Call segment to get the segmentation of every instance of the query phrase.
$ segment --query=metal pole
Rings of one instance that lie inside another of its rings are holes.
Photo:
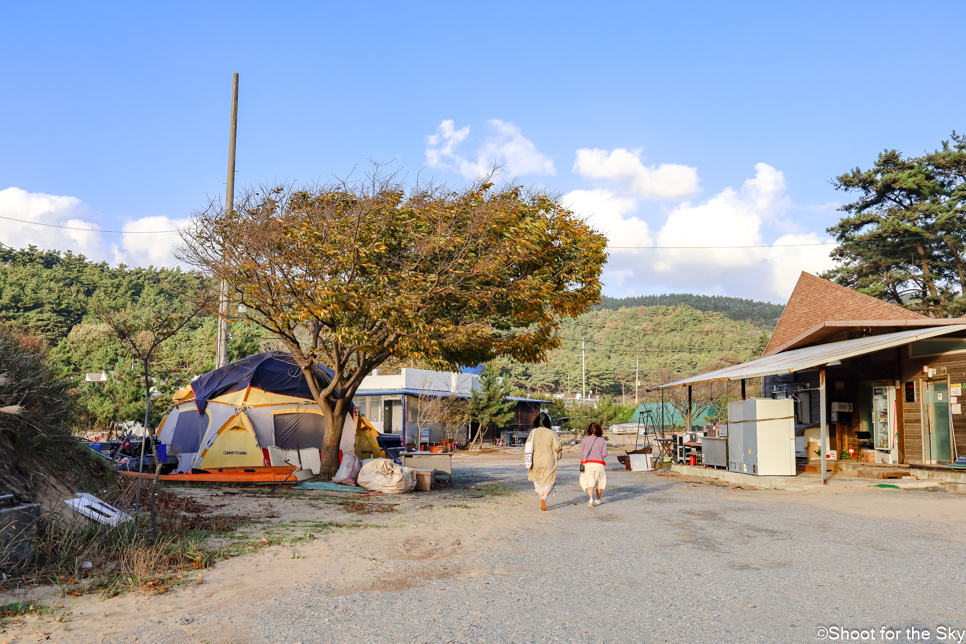
[[[585,405],[586,397],[586,355],[584,339],[582,336],[582,350],[581,354],[575,354],[575,355],[582,357],[582,389],[581,406]]]
[[[638,399],[639,377],[639,355],[637,359],[635,387],[635,403],[636,407],[639,404]]]
[[[234,72],[233,80],[229,148],[225,211],[230,214],[233,209],[237,120],[239,74]],[[229,300],[228,283],[222,279],[220,291],[219,316],[217,330],[216,369],[227,365],[228,341],[228,319]]]
[[[661,437],[664,438],[664,432],[666,427],[665,420],[665,390],[661,388]]]
[[[742,400],[746,400],[746,381],[745,379],[741,379],[741,394]]]
[[[827,440],[828,432],[826,416],[826,370],[823,366],[820,371],[819,389],[820,397],[820,443],[822,484],[827,485],[827,474],[826,470],[827,460]]]
[[[582,405],[585,404],[586,396],[586,356],[584,338],[582,337],[582,401]]]

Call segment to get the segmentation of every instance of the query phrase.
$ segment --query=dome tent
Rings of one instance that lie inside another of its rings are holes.
[[[169,446],[178,459],[177,473],[187,473],[196,468],[251,467],[266,465],[264,451],[273,446],[286,450],[300,448],[321,449],[325,428],[324,414],[312,397],[301,369],[288,352],[272,351],[249,357],[204,374],[175,395],[175,405],[164,418],[158,432],[161,442]],[[340,448],[343,454],[355,453],[357,425],[365,423],[352,405],[345,421]],[[323,387],[331,383],[332,373],[316,365],[315,373]]]

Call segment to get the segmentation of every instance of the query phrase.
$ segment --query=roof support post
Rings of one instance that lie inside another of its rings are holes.
[[[820,440],[822,484],[827,485],[827,446],[828,434],[826,404],[826,368],[822,367],[819,373],[820,414]]]
[[[405,393],[401,394],[402,410],[402,430],[401,434],[403,451],[407,451],[407,397]]]
[[[742,400],[746,400],[747,399],[746,394],[746,381],[745,379],[741,379],[741,396]]]
[[[688,384],[688,396],[687,419],[687,431],[689,434],[692,430],[692,414],[693,410],[692,401],[692,386]]]

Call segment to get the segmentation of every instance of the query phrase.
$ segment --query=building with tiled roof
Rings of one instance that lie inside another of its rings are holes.
[[[850,339],[858,334],[900,330],[908,328],[934,326],[962,322],[930,318],[902,307],[836,284],[803,271],[762,356],[767,356],[791,349],[818,343],[825,343],[838,339]]]

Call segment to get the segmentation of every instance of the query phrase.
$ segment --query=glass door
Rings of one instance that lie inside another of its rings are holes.
[[[948,462],[952,460],[948,388],[948,382],[927,382],[925,388],[926,392],[925,401],[925,426],[926,434],[924,444],[924,457],[927,462]]]
[[[872,416],[873,436],[875,449],[882,450],[891,450],[891,430],[889,420],[890,411],[889,407],[888,392],[885,387],[875,387],[873,391]]]

